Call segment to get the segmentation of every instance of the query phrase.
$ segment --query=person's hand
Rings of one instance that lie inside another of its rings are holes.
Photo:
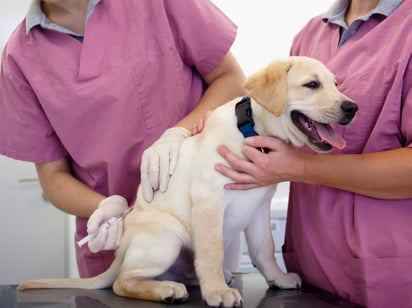
[[[198,134],[202,132],[205,126],[205,124],[210,115],[211,115],[212,111],[208,111],[201,119],[192,126],[191,135],[193,136]]]
[[[98,233],[92,239],[87,242],[90,250],[95,253],[102,250],[113,250],[119,247],[121,238],[123,233],[123,219],[116,219],[116,222],[105,228],[98,229],[102,224],[111,218],[120,215],[129,208],[126,200],[124,197],[117,195],[113,195],[102,200],[99,204],[97,209],[91,215],[87,223],[87,230],[88,234],[92,234],[98,231]]]
[[[216,164],[216,170],[234,182],[225,185],[225,189],[240,190],[246,190],[292,180],[294,174],[299,174],[303,172],[304,164],[303,155],[295,150],[292,146],[274,137],[257,136],[255,137],[246,138],[242,153],[248,159],[244,159],[237,156],[224,146],[219,146],[217,150],[222,157],[228,162],[229,166],[222,164]],[[265,148],[269,149],[269,153],[263,153],[259,148]]]
[[[141,187],[143,191],[143,197],[148,202],[152,201],[154,192],[159,189],[163,192],[167,189],[170,177],[174,172],[177,162],[179,149],[182,142],[191,135],[191,132],[185,128],[181,127],[174,127],[166,130],[154,144],[143,152],[141,166]]]

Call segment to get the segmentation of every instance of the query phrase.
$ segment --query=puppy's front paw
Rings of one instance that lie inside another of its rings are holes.
[[[297,289],[301,287],[302,283],[301,279],[299,275],[295,273],[286,273],[288,274],[283,274],[279,277],[274,280],[272,280],[268,281],[268,284],[271,289]]]
[[[236,289],[227,287],[222,289],[216,290],[211,291],[206,293],[203,297],[209,307],[241,307],[242,305],[242,298],[238,290]]]

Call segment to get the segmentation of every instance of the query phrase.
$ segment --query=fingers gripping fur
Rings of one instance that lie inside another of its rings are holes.
[[[270,65],[247,78],[244,84],[244,87],[250,96],[256,100],[260,104],[276,116],[280,116],[282,114],[286,104],[287,92],[287,73],[292,65],[292,61],[286,61],[276,60],[270,64]]]

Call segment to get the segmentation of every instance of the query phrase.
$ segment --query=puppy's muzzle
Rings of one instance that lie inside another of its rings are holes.
[[[356,114],[358,110],[358,105],[351,101],[344,101],[341,105],[342,116],[339,122],[339,124],[343,125],[347,125],[348,124],[352,121]]]

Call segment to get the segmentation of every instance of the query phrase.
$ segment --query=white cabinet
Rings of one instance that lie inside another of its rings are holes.
[[[43,194],[39,183],[36,179],[34,164],[13,160],[0,155],[0,284],[15,284],[27,279],[42,278],[61,278],[67,276],[67,257],[68,251],[67,234],[67,215],[57,209],[43,198]]]

